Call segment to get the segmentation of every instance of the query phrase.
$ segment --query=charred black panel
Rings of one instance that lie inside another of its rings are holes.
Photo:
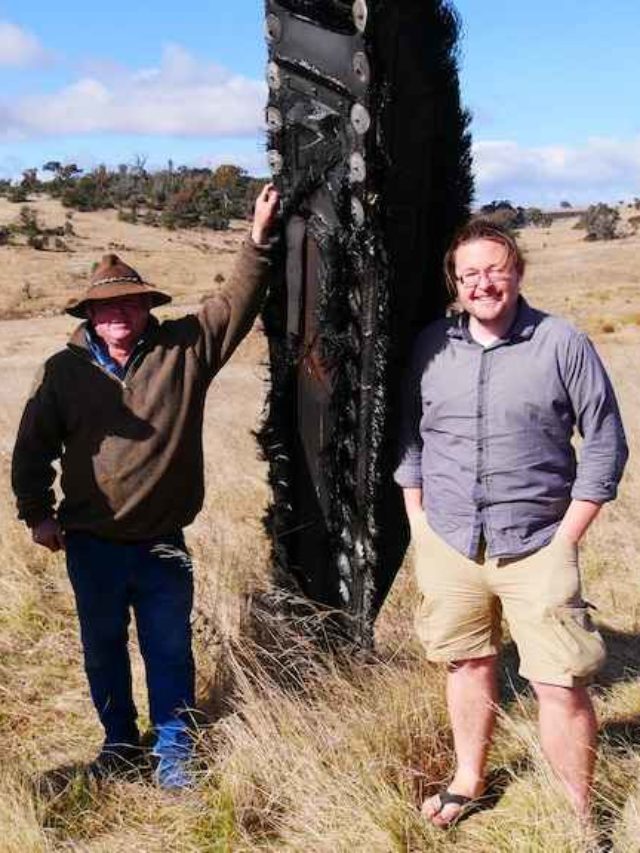
[[[467,215],[472,192],[467,114],[460,108],[456,64],[457,18],[448,4],[434,0],[279,0],[267,0],[269,162],[284,202],[287,257],[285,282],[273,288],[263,316],[270,341],[272,383],[268,415],[260,438],[269,462],[274,499],[267,519],[277,567],[312,599],[343,611],[350,636],[368,644],[373,622],[405,553],[407,534],[400,492],[392,482],[402,372],[416,331],[444,310],[446,299],[441,267],[445,248],[454,230]]]
[[[280,5],[300,17],[314,22],[333,31],[346,33],[352,35],[355,31],[352,8],[353,4],[352,0],[325,0],[321,3],[316,0],[281,0]]]

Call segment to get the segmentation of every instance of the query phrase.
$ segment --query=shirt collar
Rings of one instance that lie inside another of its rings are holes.
[[[110,355],[107,348],[102,340],[96,333],[91,325],[88,322],[84,329],[87,347],[93,359],[99,366],[121,379],[124,377],[126,366],[120,364],[114,359]]]
[[[506,343],[512,343],[530,339],[533,335],[543,316],[542,312],[532,308],[522,295],[519,295],[516,316],[509,330],[501,342]],[[447,335],[451,338],[472,341],[468,328],[469,316],[467,312],[461,312],[454,319],[447,330]]]
[[[153,318],[149,318],[151,319],[143,333],[136,343],[125,365],[121,365],[110,356],[107,348],[102,340],[95,332],[90,322],[85,323],[83,327],[86,345],[93,358],[100,366],[121,379],[123,379],[129,366],[134,358],[145,346],[150,333],[154,330]]]

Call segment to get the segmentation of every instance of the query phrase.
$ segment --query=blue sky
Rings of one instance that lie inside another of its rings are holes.
[[[265,98],[261,0],[154,2],[113,0],[108,6],[61,0],[53,5],[39,0],[0,2],[0,175],[17,176],[22,169],[56,159],[89,167],[100,162],[115,164],[144,157],[150,166],[173,162],[207,165],[233,161],[256,173],[264,172],[262,113]],[[636,0],[540,0],[530,4],[509,0],[457,0],[462,21],[461,76],[463,100],[472,111],[476,178],[479,202],[502,197],[523,204],[557,205],[564,198],[576,203],[640,196],[640,111],[637,106],[637,87],[640,76],[640,3]]]

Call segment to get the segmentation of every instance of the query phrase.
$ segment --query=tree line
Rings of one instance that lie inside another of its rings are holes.
[[[68,209],[86,212],[107,209],[116,209],[120,219],[134,224],[139,223],[172,229],[200,227],[221,230],[228,228],[231,219],[247,217],[250,213],[253,201],[265,182],[249,175],[244,169],[232,164],[219,165],[216,169],[176,166],[170,160],[164,169],[148,170],[144,158],[138,158],[132,165],[122,164],[113,169],[101,165],[89,171],[82,170],[74,163],[48,161],[39,168],[25,169],[19,182],[0,180],[0,195],[16,203],[26,204],[32,196],[44,194],[57,199]],[[513,231],[527,226],[550,228],[556,219],[579,215],[575,228],[585,230],[585,240],[609,240],[623,235],[618,209],[602,203],[593,205],[582,211],[574,211],[569,201],[561,201],[559,211],[546,212],[536,207],[515,206],[504,198],[481,206],[479,215],[490,218]],[[33,223],[27,223],[24,233],[28,231],[32,240],[37,241],[42,233],[36,235]],[[640,211],[640,199],[636,198],[630,206]],[[636,216],[628,224],[635,229],[640,223]],[[0,233],[0,243],[6,241]]]
[[[626,232],[618,209],[603,203],[592,204],[585,210],[575,211],[569,202],[563,201],[560,205],[560,210],[553,212],[546,212],[536,207],[528,207],[514,206],[509,200],[498,200],[482,206],[477,214],[513,231],[530,226],[549,229],[557,219],[578,216],[574,228],[585,231],[585,241],[609,240],[624,236]],[[635,231],[640,224],[640,217],[634,216],[628,220],[628,226]],[[640,198],[636,198],[627,207],[640,211]]]
[[[35,195],[44,194],[57,199],[67,208],[80,211],[116,209],[120,218],[125,221],[172,229],[200,227],[221,230],[228,228],[231,219],[245,217],[250,213],[252,202],[265,181],[251,176],[239,166],[224,164],[215,169],[180,166],[176,168],[171,161],[162,169],[150,171],[140,157],[133,165],[122,164],[113,169],[101,165],[89,171],[82,170],[74,163],[65,164],[58,161],[49,161],[40,168],[25,169],[19,182],[0,180],[0,195],[16,203],[26,203]]]

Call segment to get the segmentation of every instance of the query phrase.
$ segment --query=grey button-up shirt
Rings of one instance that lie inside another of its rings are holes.
[[[439,320],[426,327],[417,339],[408,379],[401,435],[401,455],[395,478],[401,487],[418,487],[423,489],[423,504],[430,526],[457,551],[474,558],[483,533],[489,556],[515,556],[536,550],[549,542],[573,498],[601,503],[614,499],[628,453],[617,401],[605,370],[588,337],[563,320],[532,308],[520,297],[517,316],[507,337],[484,348],[468,334],[468,316]],[[578,462],[571,440],[576,427],[583,439]]]

